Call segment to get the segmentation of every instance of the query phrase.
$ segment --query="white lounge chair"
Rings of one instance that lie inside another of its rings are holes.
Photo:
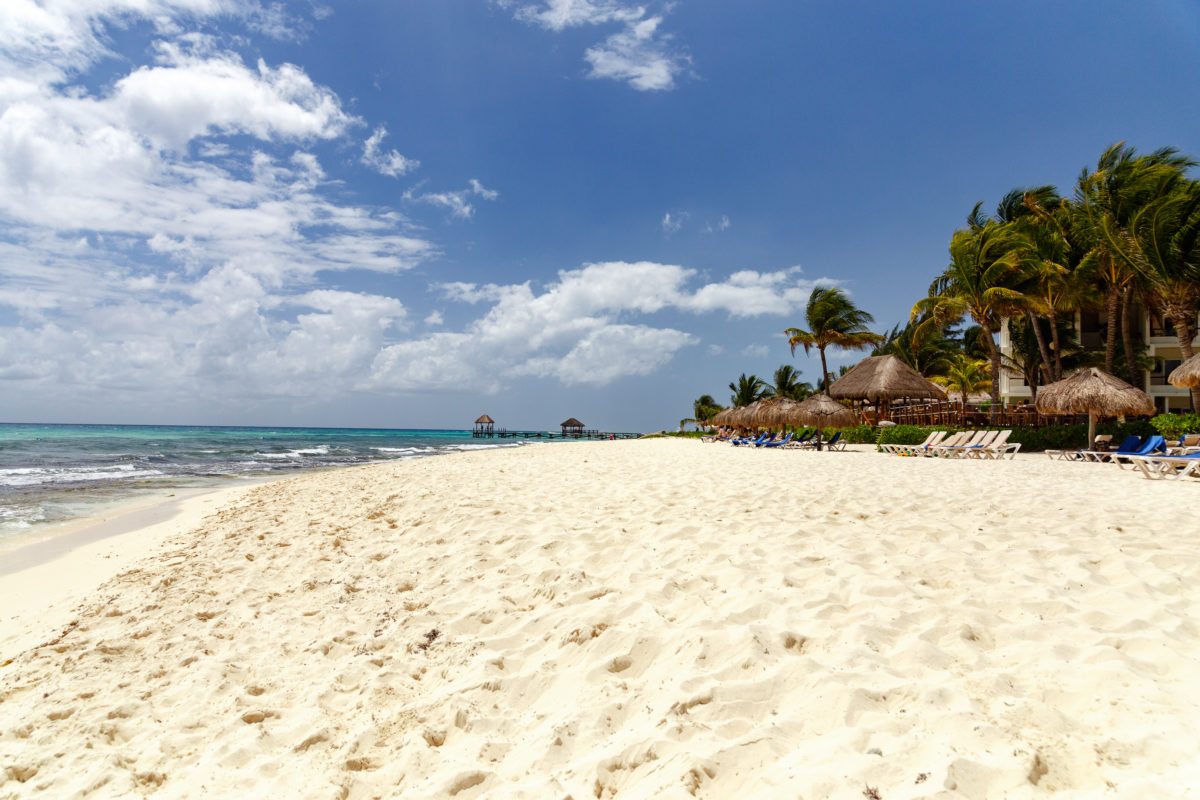
[[[1181,456],[1150,455],[1144,456],[1128,456],[1127,458],[1134,468],[1150,479],[1169,479],[1179,480],[1186,476],[1200,477],[1200,452],[1191,455]]]
[[[938,443],[947,436],[948,432],[939,430],[935,430],[929,434],[925,440],[921,443],[916,445],[912,444],[888,444],[880,445],[881,451],[894,455],[913,455],[915,451],[920,451],[925,449]]]

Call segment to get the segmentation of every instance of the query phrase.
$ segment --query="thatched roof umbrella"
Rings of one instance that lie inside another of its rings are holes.
[[[894,355],[866,357],[829,387],[829,396],[839,399],[869,400],[879,409],[882,402],[902,398],[922,398],[947,400],[946,392],[926,379]]]
[[[733,419],[736,425],[740,427],[753,427],[759,424],[757,420],[757,416],[760,405],[763,401],[759,400],[744,406],[738,407],[733,414]]]
[[[1168,380],[1171,384],[1183,388],[1194,388],[1200,385],[1200,353],[1188,359],[1169,374]]]
[[[821,432],[824,427],[842,428],[855,426],[859,422],[853,411],[822,392],[806,398],[795,410],[794,421],[800,424],[817,428],[816,441],[817,450],[821,450]]]
[[[755,414],[755,423],[760,426],[765,427],[781,426],[795,424],[797,411],[801,404],[793,399],[782,396],[775,396],[758,402]]]
[[[727,408],[724,408],[715,414],[710,421],[713,424],[720,426],[724,426],[730,422],[730,418],[735,409],[731,407]]]
[[[1129,414],[1153,414],[1155,410],[1153,400],[1143,391],[1095,367],[1083,368],[1065,379],[1040,388],[1036,401],[1036,407],[1040,413],[1087,413],[1089,418],[1088,435],[1088,447],[1092,447],[1095,435],[1095,420],[1097,415],[1118,416]]]

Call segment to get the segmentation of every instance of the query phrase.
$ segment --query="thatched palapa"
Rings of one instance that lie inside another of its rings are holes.
[[[866,357],[830,386],[829,394],[832,398],[866,400],[878,405],[882,402],[902,398],[947,400],[946,392],[926,379],[894,355]]]
[[[800,403],[787,397],[775,396],[756,403],[755,424],[761,427],[769,427],[801,424],[798,419]]]
[[[1098,368],[1090,367],[1078,371],[1065,379],[1048,385],[1040,389],[1036,400],[1036,407],[1040,413],[1085,413],[1089,414],[1088,447],[1094,443],[1096,415],[1113,416],[1151,414],[1155,412],[1153,400],[1143,391]]]
[[[490,424],[494,424],[494,421],[489,415],[485,414],[478,418],[474,423],[478,425]]]
[[[1200,353],[1186,360],[1181,365],[1171,372],[1168,378],[1169,383],[1178,387],[1191,389],[1200,386]]]

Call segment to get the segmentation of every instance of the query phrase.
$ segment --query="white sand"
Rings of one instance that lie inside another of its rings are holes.
[[[1109,465],[1065,463],[1033,455],[1002,463],[903,459],[871,453],[763,452],[685,440],[539,445],[310,475],[257,487],[103,585],[64,629],[48,624],[36,649],[3,653],[0,686],[0,797],[499,798],[859,798],[1190,797],[1200,791],[1200,553],[1195,515],[1200,483],[1151,482]]]

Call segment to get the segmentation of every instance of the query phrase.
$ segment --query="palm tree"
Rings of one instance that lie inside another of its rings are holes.
[[[771,389],[775,396],[785,397],[799,401],[812,394],[813,389],[810,383],[799,381],[801,373],[792,366],[786,364],[780,366],[773,375],[774,383]]]
[[[981,337],[991,365],[991,413],[993,423],[998,410],[1001,354],[993,338],[998,329],[1000,319],[1010,314],[1023,295],[1011,286],[1018,272],[1018,259],[1015,252],[1021,243],[1019,234],[1010,226],[980,214],[981,204],[977,204],[968,217],[968,228],[956,231],[950,242],[950,262],[942,274],[931,283],[928,297],[920,300],[914,305],[911,316],[914,321],[925,315],[924,325],[942,328],[969,315],[982,329]]]
[[[819,351],[821,364],[821,379],[826,385],[824,391],[828,393],[828,372],[825,350],[831,345],[849,349],[867,349],[881,342],[882,337],[869,331],[866,326],[875,320],[870,314],[858,309],[841,289],[831,288],[814,288],[807,304],[805,317],[809,330],[805,331],[797,328],[789,328],[785,330],[793,356],[797,345],[803,346],[806,354],[815,346]]]
[[[931,380],[945,387],[950,392],[959,392],[964,403],[970,395],[991,387],[991,381],[988,377],[988,362],[974,359],[960,353],[951,362],[945,375],[934,376]]]
[[[883,337],[883,342],[871,352],[871,356],[886,355],[894,355],[914,370],[926,377],[945,373],[953,356],[960,351],[957,341],[947,336],[946,332],[935,327],[927,327],[920,336],[917,331],[924,319],[910,321],[902,327],[898,324]]]
[[[693,416],[692,420],[698,425],[706,426],[710,424],[711,418],[723,408],[710,396],[706,394],[696,399],[693,404]]]
[[[1131,224],[1138,240],[1133,263],[1147,282],[1147,293],[1152,305],[1172,322],[1185,361],[1194,355],[1192,342],[1196,334],[1197,317],[1200,312],[1200,181],[1188,181],[1173,193],[1146,207],[1136,215]],[[1193,411],[1200,410],[1200,386],[1190,389]]]
[[[1137,268],[1137,239],[1132,227],[1133,220],[1148,205],[1170,194],[1183,181],[1183,171],[1196,163],[1173,148],[1164,148],[1140,157],[1133,148],[1121,142],[1106,148],[1093,172],[1085,168],[1077,180],[1072,218],[1072,233],[1086,250],[1078,268],[1086,275],[1090,276],[1104,292],[1108,321],[1105,355],[1105,370],[1112,373],[1115,362],[1117,325],[1122,306],[1128,307],[1141,274]],[[1123,341],[1130,380],[1137,383],[1136,355],[1129,326],[1125,325]]]
[[[766,383],[753,374],[748,376],[743,372],[736,382],[730,382],[729,387],[733,393],[730,400],[731,406],[738,407],[747,405],[768,396]]]

